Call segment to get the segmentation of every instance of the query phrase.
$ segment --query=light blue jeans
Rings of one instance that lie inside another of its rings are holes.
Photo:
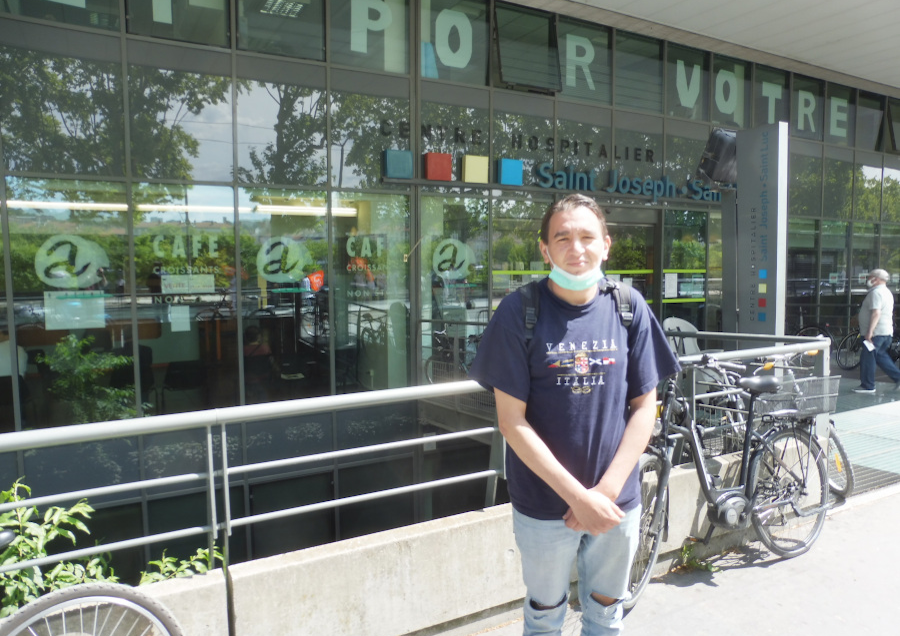
[[[638,544],[639,534],[640,506],[627,512],[619,525],[606,533],[594,536],[586,532],[576,532],[566,527],[563,520],[538,520],[512,510],[515,537],[522,559],[523,577],[527,592],[524,607],[524,636],[560,635],[564,623],[573,562],[577,561],[579,598],[582,609],[582,636],[609,636],[621,634],[623,627],[623,610],[621,602],[627,593],[631,562]],[[592,592],[621,600],[610,606],[604,606],[591,597]],[[537,609],[533,604],[551,609]]]

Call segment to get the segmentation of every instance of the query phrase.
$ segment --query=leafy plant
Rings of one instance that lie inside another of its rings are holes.
[[[174,557],[167,556],[164,549],[161,559],[154,561],[150,561],[149,566],[157,567],[158,571],[146,571],[142,573],[139,585],[143,585],[169,579],[188,577],[197,574],[203,574],[214,568],[216,561],[223,562],[223,556],[218,549],[214,548],[212,559],[208,549],[198,549],[196,554],[186,559],[179,560]]]
[[[702,570],[712,572],[716,572],[719,568],[714,565],[709,561],[700,559],[693,554],[694,545],[689,543],[682,546],[681,551],[681,563],[680,568],[691,571],[696,570]]]
[[[68,539],[75,546],[78,532],[90,534],[83,520],[90,519],[93,508],[83,499],[69,508],[51,506],[41,515],[36,507],[22,507],[0,514],[0,528],[13,530],[17,535],[13,542],[0,554],[0,562],[3,566],[48,556],[48,545],[58,538]],[[0,574],[0,586],[3,590],[3,597],[0,601],[0,618],[10,615],[19,607],[51,591],[81,583],[99,581],[117,582],[117,578],[104,556],[96,556],[77,562],[60,563],[45,573],[39,565]],[[9,490],[0,492],[0,503],[17,502],[29,497],[32,490],[18,479]]]

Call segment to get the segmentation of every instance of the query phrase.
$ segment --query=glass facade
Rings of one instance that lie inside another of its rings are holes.
[[[900,273],[900,169],[897,101],[855,88],[547,12],[478,0],[310,0],[164,0],[156,2],[31,0],[0,5],[0,208],[3,231],[0,290],[6,377],[0,430],[9,431],[403,386],[463,377],[477,337],[501,297],[547,272],[536,243],[539,221],[549,201],[568,191],[589,191],[607,208],[614,239],[607,273],[639,288],[659,316],[681,316],[708,330],[721,326],[722,222],[718,193],[694,180],[700,157],[713,128],[741,129],[781,121],[790,122],[790,222],[788,311],[844,329],[865,288],[860,275],[875,265]],[[483,442],[459,441],[431,452],[409,451],[350,466],[339,463],[235,483],[233,508],[255,512],[364,492],[376,472],[383,486],[447,475],[488,461]],[[236,427],[234,461],[318,452],[446,428],[445,417],[413,404],[383,412],[352,413]],[[315,520],[274,522],[242,533],[232,551],[249,558],[451,513],[484,503],[480,483],[392,502],[390,511],[359,507],[319,514]],[[78,456],[98,467],[72,479],[86,486],[187,469],[195,439],[161,438],[80,448]],[[164,492],[140,502],[102,502],[99,524],[124,516],[139,527],[165,527]],[[44,469],[61,458],[44,450],[6,461],[48,491],[68,473]],[[99,378],[67,365],[74,359],[106,365]]]

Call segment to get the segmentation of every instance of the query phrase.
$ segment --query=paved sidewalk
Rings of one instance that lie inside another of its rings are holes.
[[[759,636],[789,634],[793,636],[845,636],[852,633],[873,636],[896,634],[900,623],[900,603],[897,598],[900,551],[896,528],[900,527],[900,486],[890,486],[855,497],[830,513],[819,539],[807,554],[786,561],[772,556],[757,542],[710,562],[719,569],[715,572],[701,571],[671,572],[651,582],[637,606],[625,620],[626,633],[635,636]],[[471,626],[473,630],[459,633],[486,636],[520,636],[522,632],[521,611],[510,613],[502,624],[491,627]],[[580,635],[580,614],[570,610],[562,636]]]

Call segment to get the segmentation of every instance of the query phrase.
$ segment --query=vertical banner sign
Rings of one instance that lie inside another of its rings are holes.
[[[774,335],[784,335],[787,241],[788,168],[789,164],[788,144],[789,136],[787,122],[779,123],[738,132],[736,140],[738,187],[737,224],[738,293],[737,297],[739,312],[738,328],[741,333]]]

